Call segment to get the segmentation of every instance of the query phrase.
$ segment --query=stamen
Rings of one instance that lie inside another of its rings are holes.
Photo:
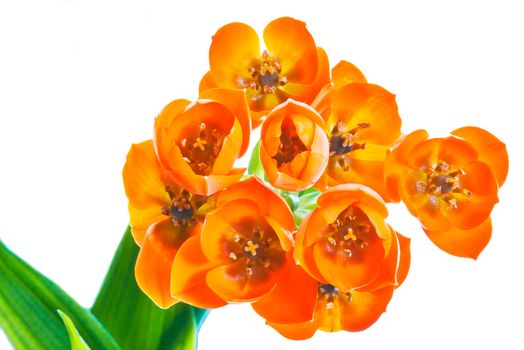
[[[241,238],[239,234],[237,232],[235,235],[234,233],[233,240],[236,242],[240,242]]]
[[[253,269],[250,267],[246,267],[246,273],[250,276],[254,275],[253,274]]]
[[[329,242],[331,245],[336,246],[336,240],[331,236],[330,236],[327,238]]]
[[[253,243],[250,239],[247,243],[247,246],[244,247],[244,250],[247,252],[249,252],[253,255],[251,256],[256,256],[257,252],[257,250],[259,247],[259,245],[255,243]]]
[[[234,261],[238,260],[237,259],[237,257],[235,253],[231,252],[229,255],[229,258]]]

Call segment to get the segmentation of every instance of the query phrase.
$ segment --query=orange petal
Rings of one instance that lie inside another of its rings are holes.
[[[495,175],[500,188],[504,183],[507,175],[509,164],[508,156],[505,144],[486,130],[472,126],[467,126],[455,130],[450,133],[453,135],[462,138],[471,144],[475,148],[479,155],[479,160],[487,164],[491,169]]]
[[[365,252],[357,258],[348,258],[340,254],[333,252],[333,248],[327,240],[322,240],[314,244],[313,251],[313,256],[319,271],[328,283],[338,287],[343,291],[347,291],[364,286],[370,283],[377,277],[379,270],[379,263],[384,257],[383,247],[375,241],[371,242]]]
[[[244,90],[237,90],[217,88],[215,89],[208,89],[200,93],[200,98],[214,100],[219,102],[226,106],[230,110],[240,123],[242,131],[242,144],[239,155],[242,156],[246,151],[249,145],[251,129],[251,117],[248,103],[245,92]]]
[[[193,235],[183,243],[175,257],[171,272],[171,292],[176,298],[189,304],[201,308],[216,308],[224,305],[227,303],[218,296],[207,286],[206,279],[206,275],[208,271],[216,266],[207,259],[203,253],[200,246],[200,235]]]
[[[366,79],[362,72],[353,64],[347,61],[341,60],[337,65],[332,68],[332,80],[335,88],[339,88],[345,85],[352,83],[367,83]]]
[[[288,253],[288,261],[289,271],[285,278],[281,278],[273,291],[264,297],[253,303],[252,306],[256,312],[270,323],[296,323],[310,321],[312,320],[316,304],[318,288],[317,287],[317,281],[312,278],[300,267],[295,264],[292,257]]]
[[[253,28],[243,23],[230,23],[220,28],[213,37],[209,53],[210,69],[212,77],[218,86],[228,88],[239,88],[238,83],[238,78],[243,78],[247,79],[251,78],[248,69],[260,55],[260,45],[258,37]]]
[[[240,181],[246,169],[244,168],[236,168],[231,170],[230,174],[226,175],[214,175],[212,174],[204,177],[205,183],[205,189],[203,193],[193,192],[195,193],[207,196],[209,196]]]
[[[370,188],[359,184],[342,184],[331,188],[319,196],[317,202],[320,207],[328,207],[330,203],[342,198],[351,199],[351,202],[358,201],[373,208],[375,210],[384,218],[389,215],[384,202],[380,195]]]
[[[130,216],[130,221],[131,231],[134,239],[136,243],[140,246],[142,245],[142,242],[147,231],[152,224],[165,220],[166,216],[161,213],[161,208],[157,207],[153,207],[145,209],[139,209],[135,208],[131,205],[128,205],[128,209]]]
[[[410,244],[411,240],[397,232],[396,234],[399,242],[400,253],[400,257],[398,265],[397,274],[397,288],[404,282],[406,278],[409,271],[411,260],[410,248]]]
[[[442,141],[438,155],[438,159],[447,162],[447,163],[459,168],[463,168],[467,166],[478,159],[478,154],[476,150],[467,142],[463,140],[452,137],[448,137]]]
[[[461,186],[471,192],[470,197],[462,196],[457,199],[457,204],[456,208],[450,208],[448,214],[449,217],[454,226],[461,229],[471,229],[485,221],[489,216],[493,207],[498,201],[497,193],[498,189],[496,181],[489,167],[484,163],[476,161],[463,169],[466,173],[461,179]],[[443,230],[431,230],[434,231],[445,231]]]
[[[315,333],[317,329],[317,324],[312,321],[311,322],[307,322],[292,324],[284,324],[268,323],[268,325],[275,329],[279,333],[283,336],[289,339],[294,340],[303,340],[311,338]]]
[[[463,230],[453,227],[446,231],[439,232],[424,230],[433,243],[446,252],[456,256],[476,259],[488,243],[491,237],[492,229],[491,219],[488,217],[483,223],[469,230]]]
[[[321,48],[317,48],[318,67],[315,78],[311,83],[305,84],[292,81],[287,81],[289,82],[280,88],[286,96],[295,100],[310,104],[314,101],[321,90],[330,84],[329,61],[326,52]],[[314,108],[318,107],[318,105]]]
[[[398,114],[398,108],[395,100],[395,96],[383,88],[377,85],[369,84],[353,83],[336,90],[333,100],[333,104],[334,108],[333,112],[337,120],[346,122],[348,129],[352,129],[362,123],[368,123],[369,127],[359,130],[358,133],[359,139],[365,142],[386,145],[391,145],[397,140],[400,135],[401,120]]]
[[[136,280],[138,285],[144,293],[150,297],[158,306],[165,309],[176,303],[178,299],[172,298],[170,290],[172,264],[178,249],[185,239],[186,234],[176,229],[169,218],[152,225],[146,234],[136,261],[135,272]]]
[[[411,153],[412,149],[416,147],[419,143],[427,139],[429,134],[424,130],[420,129],[413,132],[398,141],[391,151],[387,152],[385,165],[384,166],[384,176],[386,189],[390,200],[396,202],[400,202],[400,179],[404,176],[407,171],[407,161]]]
[[[418,170],[429,165],[435,164],[439,159],[439,152],[441,148],[442,142],[445,140],[441,138],[434,138],[432,139],[428,139],[423,141],[418,144],[411,150],[411,154],[407,156],[406,161],[407,164],[410,168]]]
[[[351,292],[351,302],[340,302],[341,316],[341,325],[344,330],[355,332],[356,331],[361,331],[369,327],[378,320],[381,315],[386,309],[389,302],[393,294],[393,286],[389,286],[373,292],[359,292],[357,291]]]
[[[235,162],[239,158],[240,150],[242,146],[242,130],[239,121],[235,120],[229,134],[225,137],[223,141],[222,146],[213,165],[212,169],[211,174],[216,175],[228,175],[232,168]]]
[[[201,94],[205,91],[209,89],[212,89],[217,87],[217,85],[213,78],[213,77],[210,71],[208,71],[202,78],[200,81],[199,88],[199,94]]]
[[[318,240],[313,241],[310,245],[307,245],[305,238],[306,232],[310,224],[311,216],[312,218],[314,212],[312,212],[306,216],[302,222],[296,234],[295,239],[296,240],[294,252],[294,258],[299,265],[311,276],[322,283],[328,283],[322,275],[318,269],[315,262],[313,254],[313,249],[312,244]],[[314,231],[314,225],[312,225]]]
[[[149,140],[138,144],[133,144],[127,156],[126,162],[123,169],[123,179],[126,192],[130,205],[137,209],[145,209],[155,207],[160,213],[160,208],[166,204],[170,204],[170,199],[165,189],[166,185],[165,174],[156,156],[152,141]]]
[[[317,49],[313,38],[307,29],[305,23],[289,17],[281,17],[269,23],[264,30],[264,40],[267,47],[268,51],[276,56],[282,68],[282,75],[286,76],[287,80],[299,83],[308,83],[314,80],[317,70]]]
[[[251,198],[254,203],[258,204],[261,215],[265,216],[269,216],[277,220],[282,225],[284,229],[291,231],[296,226],[290,209],[285,200],[277,193],[272,189],[263,184],[261,180],[254,176],[252,176],[247,179],[231,186],[224,191],[219,193],[216,204],[217,206],[221,206],[226,203],[239,199]]]
[[[273,290],[277,283],[277,275],[272,271],[259,264],[254,265],[249,272],[246,265],[246,261],[238,261],[233,263],[215,268],[208,272],[206,278],[206,282],[213,291],[222,298],[230,302],[253,301],[264,296]]]
[[[154,142],[155,150],[159,158],[161,164],[165,165],[169,163],[166,158],[168,158],[173,144],[173,138],[170,134],[172,131],[172,126],[176,118],[190,105],[190,101],[183,99],[177,99],[168,104],[160,113],[155,120],[155,125]]]

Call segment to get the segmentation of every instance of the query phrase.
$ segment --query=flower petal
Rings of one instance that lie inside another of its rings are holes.
[[[384,254],[382,246],[376,242],[370,242],[369,246],[364,253],[359,256],[359,259],[349,258],[341,254],[334,253],[330,243],[326,239],[315,243],[313,249],[313,256],[319,271],[326,280],[331,284],[344,291],[349,291],[366,285],[372,282],[377,276],[379,272],[379,262],[384,258]]]
[[[307,29],[305,23],[289,17],[281,17],[269,23],[264,30],[264,40],[269,52],[275,55],[278,59],[282,68],[282,75],[286,76],[289,81],[301,83],[310,83],[315,77],[318,65],[317,58],[317,49],[313,38]]]
[[[364,142],[382,145],[391,145],[397,140],[400,135],[401,120],[398,114],[398,108],[395,100],[395,96],[380,86],[371,84],[353,83],[336,90],[333,100],[334,109],[333,112],[338,120],[346,122],[348,129],[352,129],[362,123],[369,124],[369,127],[358,130],[359,139]]]
[[[260,264],[256,264],[252,266],[249,273],[245,261],[238,261],[231,264],[220,266],[213,269],[206,274],[206,282],[213,291],[222,298],[230,302],[253,301],[266,295],[274,289],[278,281],[276,273],[264,267]]]
[[[263,184],[257,177],[252,176],[247,179],[231,186],[227,190],[220,192],[217,198],[217,206],[221,206],[226,203],[239,199],[252,198],[254,202],[258,205],[261,215],[265,216],[269,216],[276,219],[285,229],[291,231],[296,226],[290,209],[285,200],[277,193],[272,189]]]
[[[260,45],[258,36],[254,29],[243,23],[230,23],[220,28],[213,37],[209,53],[210,70],[213,79],[219,87],[238,88],[238,78],[243,78],[247,79],[251,78],[248,69],[260,55]]]
[[[439,232],[424,230],[433,243],[446,252],[456,256],[477,259],[479,255],[486,246],[491,238],[492,228],[491,219],[488,217],[483,223],[471,229],[463,230],[453,227],[446,231]]]
[[[288,254],[288,272],[285,278],[281,278],[273,291],[264,297],[253,303],[252,306],[256,312],[270,323],[296,323],[310,321],[312,320],[316,304],[318,290],[317,285],[317,281],[312,278],[300,267],[295,264],[291,255]]]
[[[275,329],[279,333],[283,336],[289,339],[294,340],[303,340],[311,338],[315,333],[317,329],[317,323],[312,321],[311,322],[307,322],[292,324],[280,324],[268,322],[268,325]]]
[[[352,83],[367,83],[365,76],[363,74],[356,66],[349,62],[342,59],[339,63],[332,68],[332,80],[335,88],[339,88],[345,85]]]
[[[400,253],[400,257],[397,272],[397,289],[404,282],[406,278],[409,271],[411,261],[410,244],[411,240],[397,232],[396,234],[399,242]]]
[[[146,233],[150,226],[155,223],[162,221],[167,217],[161,213],[161,208],[157,207],[153,207],[145,209],[139,209],[135,208],[131,205],[128,205],[128,209],[130,216],[130,221],[131,231],[134,239],[137,244],[141,246]]]
[[[477,151],[479,155],[479,160],[487,164],[491,169],[495,175],[500,188],[504,183],[508,172],[509,162],[506,146],[497,138],[486,130],[477,127],[467,126],[455,130],[450,133],[453,135],[462,138],[471,144]]]
[[[200,235],[193,235],[183,243],[175,257],[171,272],[171,294],[177,298],[189,304],[201,308],[216,308],[224,305],[227,303],[217,295],[207,286],[206,279],[206,273],[217,265],[212,263],[204,255],[200,246]]]
[[[172,297],[170,290],[172,264],[178,249],[186,237],[186,235],[175,228],[170,219],[165,220],[152,225],[146,234],[136,261],[135,272],[136,280],[138,285],[144,293],[150,297],[158,306],[165,309],[176,303],[178,300]]]
[[[393,294],[394,286],[389,286],[373,292],[361,292],[355,291],[351,293],[351,302],[340,302],[341,316],[341,325],[344,330],[355,332],[356,331],[361,331],[369,327],[378,320],[381,315],[385,311],[390,300]]]
[[[199,94],[201,94],[205,91],[209,89],[217,88],[217,85],[213,78],[213,77],[210,71],[208,71],[202,78],[200,81],[199,86]]]
[[[166,204],[170,204],[170,199],[165,189],[166,185],[166,176],[156,156],[152,141],[149,140],[138,144],[133,144],[127,156],[126,162],[123,169],[123,179],[126,192],[130,205],[137,209],[146,209],[156,207],[160,213],[160,208]]]

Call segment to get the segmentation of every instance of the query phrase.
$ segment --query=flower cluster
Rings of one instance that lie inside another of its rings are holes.
[[[133,237],[140,248],[135,271],[138,285],[159,307],[166,308],[180,301],[202,308],[217,308],[233,302],[247,302],[278,332],[291,339],[308,339],[319,329],[325,331],[360,331],[372,325],[385,310],[394,292],[406,278],[410,264],[410,241],[388,224],[386,203],[402,201],[421,224],[425,233],[438,247],[453,255],[476,258],[489,241],[492,229],[490,215],[508,170],[508,158],[504,144],[485,130],[475,127],[464,127],[453,131],[449,137],[429,139],[425,130],[419,130],[404,136],[394,95],[382,87],[368,82],[360,70],[348,61],[341,61],[331,69],[325,51],[318,47],[303,22],[288,17],[275,19],[263,31],[264,50],[255,30],[243,23],[232,23],[221,27],[213,37],[209,53],[210,70],[201,80],[198,99],[194,101],[179,99],[168,104],[155,119],[153,139],[131,146],[123,172]],[[249,149],[252,130],[260,126],[261,134],[250,161],[259,171],[235,168],[235,162]]]

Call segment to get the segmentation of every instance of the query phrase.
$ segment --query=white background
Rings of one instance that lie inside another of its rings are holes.
[[[371,82],[379,84],[396,94],[405,133],[423,127],[438,137],[464,124],[485,127],[507,143],[511,162],[509,176],[493,214],[494,231],[492,241],[476,262],[449,256],[431,244],[412,217],[400,206],[391,207],[390,224],[412,239],[412,269],[405,284],[396,293],[386,313],[373,327],[361,333],[319,333],[311,340],[300,342],[287,341],[270,328],[246,305],[235,305],[212,312],[200,335],[200,349],[360,349],[523,349],[524,297],[523,158],[524,81],[523,14],[516,1],[434,2],[371,1],[339,2],[325,0],[312,2],[270,1],[209,2],[187,1],[145,2],[65,1],[1,1],[0,6],[0,237],[10,248],[64,288],[83,305],[90,307],[128,221],[121,171],[130,144],[151,138],[153,118],[171,99],[196,98],[199,79],[208,69],[208,50],[212,34],[221,26],[232,21],[244,21],[260,31],[272,19],[287,14],[306,22],[318,45],[326,49],[333,64],[344,58],[359,66]],[[0,333],[0,350],[10,346]]]

